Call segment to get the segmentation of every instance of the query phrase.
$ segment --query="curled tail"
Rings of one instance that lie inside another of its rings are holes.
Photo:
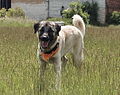
[[[84,38],[85,32],[85,24],[81,16],[80,16],[76,14],[77,15],[75,15],[71,18],[73,18],[73,25],[76,27],[82,32]]]

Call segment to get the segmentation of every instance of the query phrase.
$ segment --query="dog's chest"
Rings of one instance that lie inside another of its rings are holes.
[[[55,64],[56,60],[56,58],[54,57],[49,58],[51,59],[45,60],[41,57],[41,59],[45,61],[46,63],[51,64]]]
[[[52,64],[56,64],[55,63],[56,58],[54,57],[50,58],[48,61],[48,63]]]
[[[44,53],[40,51],[42,50],[38,51],[40,53],[38,53],[40,57],[40,59],[41,59],[47,63],[54,64],[56,62],[58,54],[58,52],[57,52],[53,55],[49,56],[49,54],[45,55],[47,54],[42,54]]]

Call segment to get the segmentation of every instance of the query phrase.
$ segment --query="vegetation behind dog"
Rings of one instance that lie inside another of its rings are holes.
[[[52,65],[49,65],[45,74],[45,84],[44,91],[40,92],[39,85],[40,84],[39,77],[39,63],[36,61],[38,60],[36,56],[37,44],[37,39],[35,34],[33,34],[33,30],[30,24],[28,27],[24,27],[20,25],[19,27],[1,26],[0,29],[0,95],[60,95],[113,95],[120,95],[120,41],[120,27],[118,26],[104,27],[87,27],[87,30],[85,38],[85,59],[83,64],[82,64],[80,69],[78,70],[73,66],[70,55],[68,55],[69,59],[69,61],[66,67],[66,70],[62,72],[62,84],[61,91],[59,92],[55,91],[54,87],[55,75]]]
[[[17,17],[21,18],[25,18],[25,13],[22,8],[18,7],[14,8],[12,8],[8,9],[8,10],[4,8],[0,9],[0,18],[3,17],[12,17],[17,18]]]

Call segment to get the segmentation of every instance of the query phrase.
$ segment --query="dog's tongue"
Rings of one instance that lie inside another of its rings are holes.
[[[46,41],[42,41],[41,44],[43,48],[47,48],[48,46],[48,42]]]

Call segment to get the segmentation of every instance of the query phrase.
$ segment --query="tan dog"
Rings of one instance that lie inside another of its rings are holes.
[[[61,73],[62,65],[64,65],[65,64],[67,60],[65,56],[66,53],[71,53],[73,56],[73,61],[76,67],[79,67],[84,57],[83,55],[84,41],[83,41],[85,33],[85,25],[83,19],[78,15],[74,15],[73,18],[73,25],[75,26],[70,25],[62,26],[60,26],[54,22],[47,21],[43,21],[35,24],[34,26],[35,34],[37,31],[37,36],[39,40],[38,47],[37,55],[38,55],[41,65],[40,71],[41,69],[41,80],[43,80],[44,73],[47,63],[50,62],[48,63],[52,62],[55,67],[56,75],[56,88],[60,88],[61,80]]]

